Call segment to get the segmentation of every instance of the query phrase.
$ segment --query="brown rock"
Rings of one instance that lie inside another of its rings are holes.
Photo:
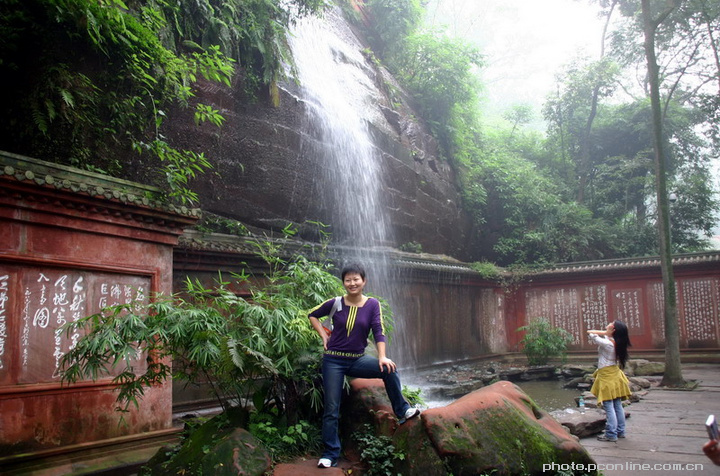
[[[589,463],[593,460],[583,447],[570,435],[566,429],[540,408],[517,386],[508,382],[499,382],[470,394],[443,408],[430,409],[423,414],[423,424],[438,454],[456,475],[490,473],[499,474],[540,473],[543,463]]]
[[[343,404],[343,410],[341,410],[341,433],[347,439],[356,431],[361,430],[364,425],[369,424],[378,435],[392,436],[398,426],[398,421],[392,409],[382,379],[352,379],[350,383],[350,396]]]
[[[597,408],[588,407],[584,413],[580,413],[577,409],[568,409],[555,411],[551,412],[551,416],[557,420],[562,426],[566,427],[572,435],[582,438],[596,434],[604,431],[606,420],[606,416],[604,410]],[[630,418],[631,413],[625,410],[626,418]]]
[[[594,462],[589,454],[569,432],[546,412],[541,409],[517,386],[505,380],[475,391],[444,407],[425,410],[420,417],[398,425],[390,409],[381,380],[353,380],[348,413],[353,425],[371,421],[380,434],[392,434],[394,447],[406,455],[404,459],[396,462],[395,471],[405,476],[418,475],[429,476],[451,474],[458,476],[490,473],[500,475],[541,473],[544,463],[569,464]]]
[[[324,468],[317,468],[317,460],[307,460],[305,461],[298,461],[291,463],[279,464],[273,469],[272,474],[274,476],[317,476],[321,475],[326,476],[342,476],[346,474],[342,467]]]
[[[627,362],[625,372],[628,377],[635,376],[644,376],[663,375],[665,368],[665,364],[661,362],[653,362],[643,359],[632,359]]]

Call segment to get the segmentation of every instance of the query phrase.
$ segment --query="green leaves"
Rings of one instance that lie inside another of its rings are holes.
[[[307,421],[302,420],[295,424],[282,424],[279,426],[275,423],[272,415],[262,414],[257,414],[253,416],[253,420],[250,425],[250,431],[259,439],[263,442],[273,455],[273,460],[276,461],[280,458],[311,452],[315,449],[320,449],[320,432],[318,428]]]
[[[457,120],[463,117],[462,112],[467,105],[475,105],[478,97],[479,85],[473,71],[482,65],[483,57],[475,47],[460,39],[446,36],[440,32],[430,30],[417,32],[406,38],[402,45],[389,60],[393,69],[414,97],[424,118],[430,123],[433,131],[444,146],[446,153],[452,153],[456,147],[457,133],[454,128]]]
[[[530,320],[529,325],[518,328],[518,330],[527,332],[521,341],[523,352],[527,355],[529,365],[544,365],[548,363],[550,359],[560,357],[564,360],[566,355],[567,347],[573,340],[571,334],[562,328],[553,327],[547,318],[535,318]]]
[[[396,449],[391,438],[387,436],[377,436],[370,425],[365,424],[357,431],[352,434],[353,439],[357,442],[362,461],[366,463],[368,468],[367,474],[374,476],[394,476],[398,474],[394,469],[394,463],[397,459],[401,461],[405,459],[407,455],[401,451]]]
[[[167,192],[166,198],[185,204],[196,204],[198,197],[187,185],[193,176],[210,168],[210,161],[199,151],[181,149],[161,134],[171,111],[190,106],[199,77],[224,86],[231,86],[237,63],[244,69],[247,91],[252,98],[260,86],[273,84],[282,74],[282,60],[286,53],[285,35],[290,22],[298,16],[319,10],[324,2],[317,0],[292,0],[286,3],[275,0],[142,0],[138,2],[79,0],[6,0],[0,20],[0,73],[7,85],[0,93],[0,103],[8,120],[0,124],[0,139],[5,149],[134,179],[140,162],[148,181]],[[219,110],[197,104],[194,118],[198,125],[207,121],[218,127],[225,121]],[[136,151],[140,156],[128,161],[129,151]]]
[[[413,33],[420,26],[423,13],[419,0],[372,0],[367,3],[367,9],[372,17],[372,28],[369,37],[375,51],[379,56],[384,57],[390,52],[399,49],[405,39]]]
[[[216,287],[207,289],[198,281],[186,280],[184,293],[171,296],[155,296],[151,303],[141,306],[136,303],[114,306],[66,325],[64,331],[70,335],[78,331],[82,336],[62,361],[64,383],[112,376],[119,389],[118,402],[120,411],[126,411],[130,405],[137,405],[147,386],[163,382],[172,377],[190,384],[208,382],[222,406],[233,400],[245,400],[257,394],[262,407],[276,406],[281,413],[287,405],[296,412],[303,407],[293,399],[308,397],[307,407],[318,408],[319,402],[315,381],[322,347],[307,319],[307,311],[325,299],[342,293],[341,281],[329,273],[330,265],[312,262],[299,255],[289,260],[277,256],[274,245],[258,243],[268,264],[272,264],[270,274],[250,280],[247,274],[237,276],[252,295],[246,300],[229,291],[231,283],[219,278]],[[292,413],[286,416],[294,421],[298,415]],[[261,288],[254,283],[265,283]]]

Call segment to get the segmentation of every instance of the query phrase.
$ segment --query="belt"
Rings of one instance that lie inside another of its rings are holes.
[[[357,353],[345,352],[329,350],[327,350],[323,353],[326,355],[337,357],[355,358],[359,358],[363,356],[365,354],[363,353]]]

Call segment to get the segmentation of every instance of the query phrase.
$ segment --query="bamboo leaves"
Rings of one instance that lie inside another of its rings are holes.
[[[64,332],[84,335],[62,359],[63,381],[68,383],[111,377],[118,388],[118,409],[125,411],[141,399],[146,387],[175,378],[190,384],[204,383],[210,386],[220,404],[224,406],[256,398],[282,406],[290,399],[305,395],[317,406],[319,393],[314,385],[321,347],[307,319],[307,311],[324,299],[340,294],[342,287],[338,279],[329,273],[329,267],[298,256],[288,261],[278,256],[274,247],[257,244],[266,251],[264,256],[272,271],[261,280],[249,280],[249,274],[238,275],[251,292],[249,300],[239,297],[229,290],[230,283],[219,276],[216,287],[208,288],[198,281],[187,280],[182,295],[156,296],[152,302],[144,306],[134,303],[115,306],[68,324]],[[270,282],[262,288],[252,283]],[[301,408],[294,401],[289,407]]]

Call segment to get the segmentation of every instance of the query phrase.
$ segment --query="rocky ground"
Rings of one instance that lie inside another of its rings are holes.
[[[452,400],[497,381],[503,380],[518,383],[540,380],[562,380],[565,388],[578,390],[578,397],[583,394],[586,410],[582,414],[576,406],[550,412],[554,417],[574,435],[583,438],[600,432],[604,429],[605,419],[604,412],[596,407],[596,398],[589,392],[593,381],[592,375],[596,368],[594,365],[572,365],[520,366],[497,362],[482,362],[447,366],[448,367],[425,370],[416,375],[414,383],[420,384],[423,388],[423,395],[428,398]],[[625,371],[630,380],[633,396],[627,404],[644,398],[650,388],[659,386],[665,364],[639,359],[629,361]],[[626,410],[628,417],[630,412]]]

